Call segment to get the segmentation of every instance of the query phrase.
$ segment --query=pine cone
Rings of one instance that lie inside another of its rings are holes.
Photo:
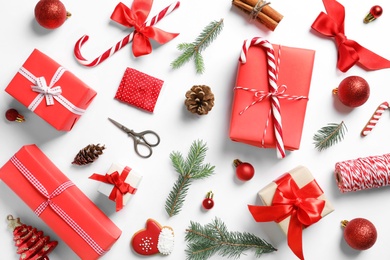
[[[205,85],[194,85],[190,90],[186,92],[186,97],[185,104],[187,108],[190,112],[195,113],[199,115],[206,115],[211,110],[214,105],[214,95],[209,87]]]
[[[91,144],[87,146],[79,151],[77,155],[76,155],[72,164],[80,165],[84,165],[89,164],[93,162],[97,159],[98,159],[99,155],[103,154],[103,150],[105,149],[105,146],[100,146],[100,144],[94,145],[95,144]]]

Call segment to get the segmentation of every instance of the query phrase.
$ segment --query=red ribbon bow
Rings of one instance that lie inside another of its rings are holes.
[[[133,40],[132,49],[134,56],[136,57],[148,54],[152,52],[152,47],[149,38],[153,39],[159,43],[162,44],[166,43],[176,37],[179,33],[169,33],[162,30],[158,28],[152,26],[148,26],[145,22],[150,12],[152,6],[153,0],[134,0],[131,8],[120,2],[116,7],[111,16],[111,19],[120,24],[124,26],[129,28],[134,27],[134,36]]]
[[[129,183],[125,182],[126,179],[128,175],[131,170],[131,168],[127,167],[126,166],[120,175],[118,171],[112,172],[114,173],[104,175],[94,174],[89,177],[91,179],[114,185],[114,186],[109,196],[109,199],[116,202],[116,211],[122,210],[123,206],[123,195],[128,194],[126,193],[134,194],[137,190],[136,188],[132,187]]]
[[[287,235],[288,244],[296,256],[304,260],[302,245],[302,229],[315,223],[321,219],[321,214],[325,205],[325,201],[318,198],[323,192],[315,180],[312,181],[300,189],[289,173],[274,182],[278,185],[273,198],[271,206],[260,206],[248,205],[249,210],[254,218],[258,222],[265,222],[274,221],[279,222],[290,216],[290,218]]]
[[[322,0],[328,14],[321,12],[314,22],[311,27],[316,31],[325,36],[330,37],[334,37],[335,39],[338,50],[338,57],[337,66],[340,71],[345,72],[349,70],[353,66],[357,64],[367,70],[377,70],[386,68],[390,68],[390,61],[382,57],[360,45],[355,41],[347,39],[344,33],[344,23],[345,13],[344,6],[334,0]]]

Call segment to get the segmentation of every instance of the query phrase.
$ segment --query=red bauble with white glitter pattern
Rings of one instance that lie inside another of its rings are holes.
[[[344,238],[348,245],[353,248],[357,250],[366,250],[372,247],[375,243],[377,239],[377,232],[375,227],[369,220],[362,218],[356,218],[350,221],[344,220],[341,223],[344,228]]]

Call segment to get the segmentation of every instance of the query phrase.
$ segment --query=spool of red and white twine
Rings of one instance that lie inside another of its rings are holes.
[[[255,37],[251,39],[244,42],[240,58],[240,62],[246,63],[246,56],[249,48],[254,45],[259,45],[263,47],[266,51],[267,57],[268,72],[269,92],[274,93],[278,93],[277,78],[278,73],[275,58],[275,53],[272,44],[266,40],[260,37]],[[272,117],[274,128],[276,143],[277,154],[279,158],[284,158],[286,155],[284,147],[283,137],[282,130],[282,123],[280,111],[280,106],[279,102],[278,95],[274,94],[276,95],[271,95],[271,99]]]
[[[380,156],[372,156],[339,162],[335,163],[335,169],[334,173],[339,190],[343,193],[347,192],[363,190],[382,187],[390,185],[390,154],[385,154]]]

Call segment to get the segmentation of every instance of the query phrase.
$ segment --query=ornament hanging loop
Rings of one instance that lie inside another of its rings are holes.
[[[17,227],[22,225],[21,221],[20,223],[20,218],[16,218],[16,220],[12,215],[8,215],[7,218],[8,223],[8,227],[12,230],[13,230]]]

